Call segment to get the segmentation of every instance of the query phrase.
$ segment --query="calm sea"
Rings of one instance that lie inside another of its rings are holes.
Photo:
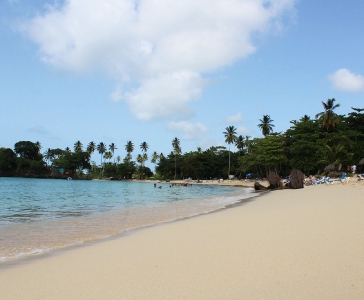
[[[147,182],[89,181],[11,178],[0,178],[0,263],[22,257],[31,256],[108,237],[120,235],[129,230],[197,215],[214,211],[252,196],[252,189],[203,185],[194,185],[190,187],[170,187],[168,183],[160,184],[162,189],[154,188],[153,183]]]

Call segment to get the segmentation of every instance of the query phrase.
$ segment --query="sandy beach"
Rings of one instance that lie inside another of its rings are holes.
[[[364,203],[363,199],[364,183],[350,181],[346,184],[312,186],[299,190],[281,190],[265,194],[246,204],[206,215],[144,229],[123,237],[69,250],[0,270],[0,299],[286,299],[364,299]]]

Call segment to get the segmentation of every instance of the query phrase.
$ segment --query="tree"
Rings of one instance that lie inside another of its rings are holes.
[[[245,145],[244,137],[241,135],[239,135],[236,140],[235,142],[235,146],[238,148],[239,152],[239,156],[240,156],[240,152],[244,149]]]
[[[229,161],[228,176],[229,178],[230,172],[230,144],[233,144],[236,140],[237,139],[236,134],[236,128],[233,126],[229,126],[224,129],[227,131],[223,132],[225,138],[225,142],[228,143],[229,147]]]
[[[0,148],[0,174],[3,175],[10,175],[14,172],[16,171],[17,165],[17,157],[13,150],[9,148]]]
[[[272,124],[271,123],[275,120],[271,120],[270,116],[268,115],[263,115],[263,119],[258,120],[261,122],[261,123],[257,125],[262,131],[262,134],[265,136],[269,135],[273,130],[274,125]]]
[[[140,148],[143,152],[147,152],[147,150],[149,147],[147,143],[146,142],[142,142],[140,146]]]
[[[87,151],[91,157],[92,154],[95,150],[96,146],[95,142],[91,141],[88,145],[87,147]]]
[[[152,155],[151,162],[155,164],[156,166],[157,161],[159,158],[159,156],[157,152],[155,150]]]
[[[33,143],[29,141],[20,141],[15,144],[14,148],[14,152],[22,158],[24,158],[30,160],[38,160],[36,161],[42,160],[42,155],[39,153],[40,149],[40,144],[39,142],[35,143]]]
[[[74,151],[77,152],[81,152],[83,151],[82,147],[83,149],[83,144],[79,141],[77,141],[74,145]]]
[[[328,99],[326,103],[322,102],[324,109],[324,111],[319,113],[315,116],[321,122],[323,127],[327,129],[328,133],[340,123],[340,118],[335,112],[334,114],[334,109],[335,109],[341,105],[339,104],[334,105],[335,100],[333,97],[332,99]]]
[[[46,152],[43,153],[45,154],[43,154],[46,161],[49,163],[53,160],[54,156],[52,151],[49,147]],[[48,167],[48,164],[47,165]]]
[[[112,155],[114,158],[114,165],[115,163],[114,151],[117,149],[115,144],[113,143],[112,142],[109,146],[109,150],[111,151]]]
[[[177,154],[180,154],[181,152],[180,141],[176,136],[172,141],[173,152],[175,157],[175,170],[174,179],[176,179],[176,169],[177,171],[176,165],[177,167],[176,162],[176,158]]]
[[[105,143],[101,142],[97,145],[97,147],[96,148],[99,153],[100,155],[101,153],[101,169],[102,167],[102,162],[103,154],[104,154],[106,150],[106,146]]]
[[[109,159],[109,164],[110,162],[110,161],[113,156],[112,152],[110,151],[106,151],[103,156],[105,160],[106,159]]]
[[[131,158],[131,153],[133,152],[134,148],[134,144],[130,141],[129,140],[125,146],[125,149],[127,153]]]

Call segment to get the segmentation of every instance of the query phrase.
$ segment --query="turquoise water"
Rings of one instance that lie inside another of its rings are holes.
[[[157,188],[150,182],[89,181],[11,178],[0,178],[0,262],[27,256],[34,255],[112,236],[117,236],[129,230],[210,212],[224,207],[245,198],[251,197],[251,189],[218,186],[200,185],[194,185],[190,187],[172,187],[167,183],[160,183],[161,189]]]

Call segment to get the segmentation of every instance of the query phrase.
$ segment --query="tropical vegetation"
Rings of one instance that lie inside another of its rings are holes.
[[[122,179],[141,178],[175,179],[190,178],[199,179],[226,178],[230,175],[240,178],[245,177],[247,173],[254,173],[263,176],[271,172],[284,176],[288,175],[292,169],[298,169],[307,174],[320,174],[324,172],[338,172],[346,170],[348,165],[356,164],[364,158],[364,108],[354,108],[346,115],[338,115],[335,111],[339,106],[333,98],[322,103],[324,110],[320,112],[312,119],[306,115],[290,122],[290,127],[284,132],[274,132],[274,122],[269,115],[264,115],[258,122],[257,126],[261,129],[262,137],[254,137],[238,135],[235,126],[227,126],[221,135],[228,147],[222,146],[212,146],[204,150],[200,146],[194,151],[182,153],[181,140],[176,136],[171,143],[172,149],[168,155],[154,151],[150,156],[150,162],[155,165],[153,171],[147,166],[149,145],[145,141],[140,144],[141,153],[137,154],[134,161],[132,154],[135,149],[133,141],[127,141],[124,148],[126,152],[125,158],[117,153],[118,148],[114,142],[108,145],[103,142],[97,143],[92,141],[84,145],[79,139],[72,146],[64,149],[56,148],[46,148],[42,154],[42,147],[40,142],[20,141],[15,144],[13,149],[7,148],[0,148],[0,176],[48,177],[55,178],[63,178],[67,176],[72,176],[82,178],[107,178]],[[100,165],[90,159],[95,150],[100,156]]]

